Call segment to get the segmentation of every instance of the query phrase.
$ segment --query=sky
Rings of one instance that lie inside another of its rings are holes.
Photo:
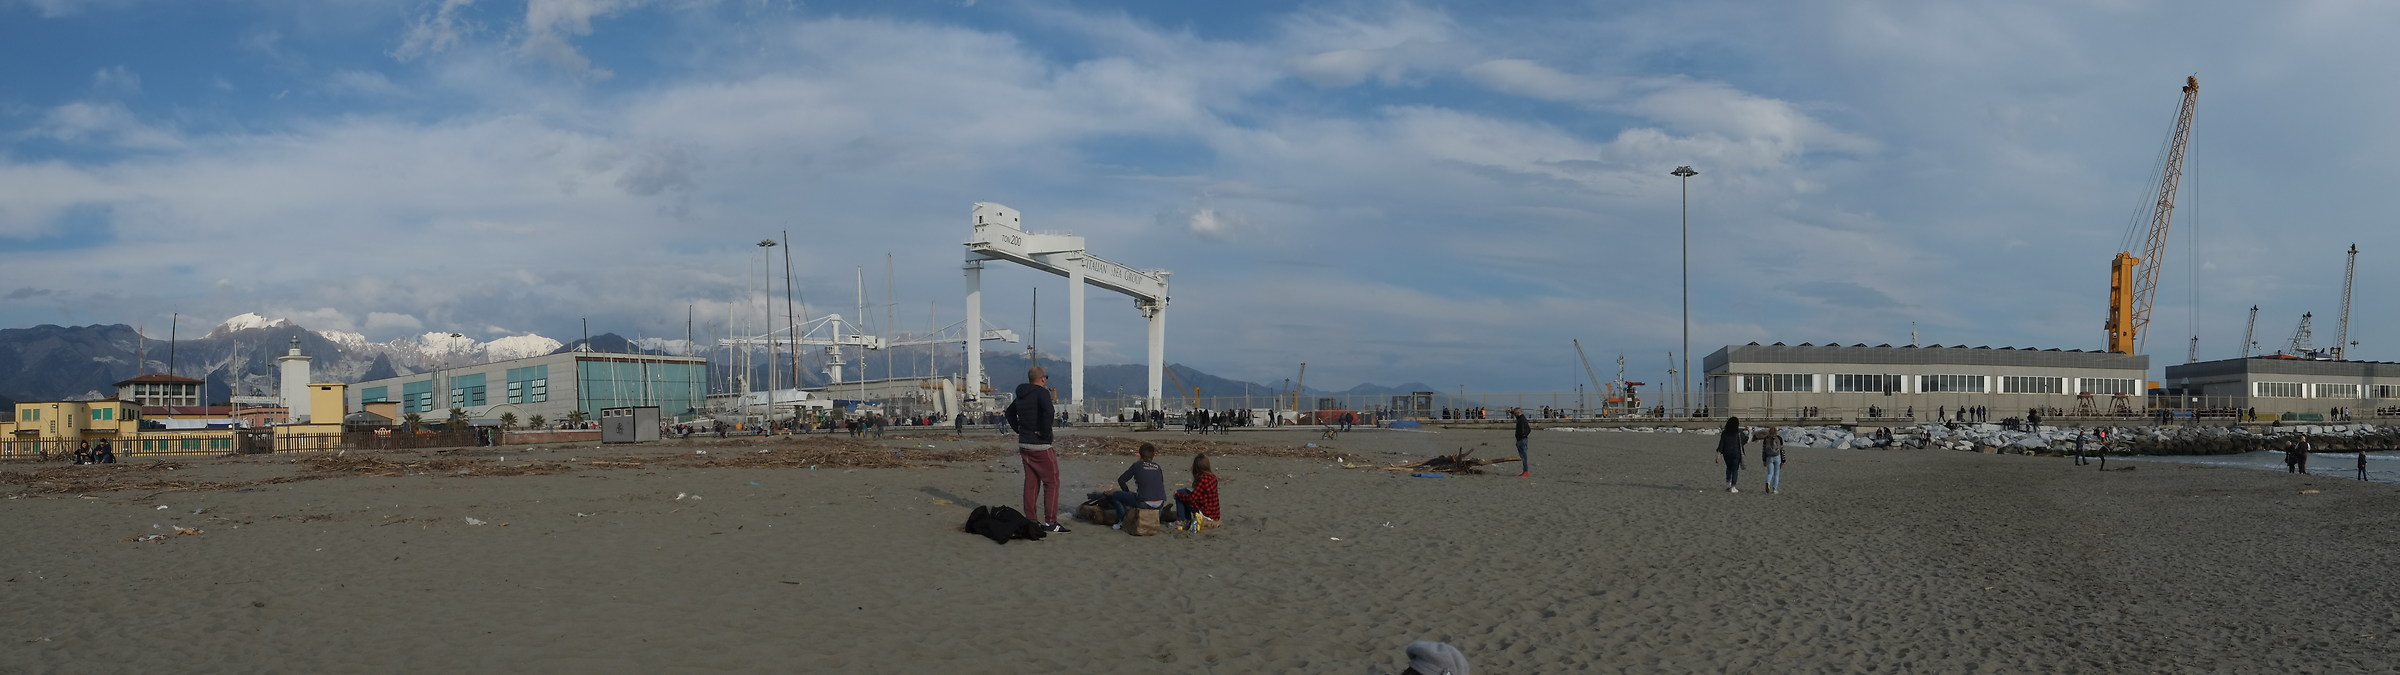
[[[1624,357],[1627,379],[1659,382],[1681,346],[1686,260],[1693,362],[1727,344],[1788,342],[2102,348],[2109,258],[2137,248],[2186,75],[2200,78],[2198,114],[2145,352],[2165,364],[2238,355],[2248,307],[2259,305],[2258,343],[2280,348],[2303,312],[2316,313],[2316,346],[2335,341],[2346,246],[2359,245],[2354,358],[2400,361],[2400,319],[2389,310],[2400,240],[2390,225],[2400,137],[2393,124],[2400,4],[2379,2],[1951,1],[1369,2],[562,0],[0,0],[0,326],[132,324],[158,335],[176,313],[198,329],[247,311],[383,341],[430,332],[575,338],[582,329],[646,337],[753,333],[783,306],[781,246],[765,261],[759,240],[785,238],[808,314],[866,312],[871,329],[912,332],[964,318],[963,258],[971,204],[988,200],[1021,210],[1028,230],[1082,234],[1094,256],[1172,274],[1166,360],[1232,378],[1279,382],[1307,363],[1312,388],[1415,382],[1487,392],[1569,391],[1586,381],[1570,341],[1579,339],[1605,381]],[[988,321],[1030,335],[1038,291],[1041,350],[1067,352],[1064,279],[997,265],[983,274]],[[1086,317],[1093,364],[1142,361],[1144,323],[1127,298],[1092,288]]]

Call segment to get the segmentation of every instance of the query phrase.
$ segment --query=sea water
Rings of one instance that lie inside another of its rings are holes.
[[[2285,471],[2284,453],[2276,451],[2258,451],[2248,453],[2221,455],[2111,456],[2110,461],[2163,462],[2277,471]],[[2356,453],[2310,453],[2307,465],[2309,474],[2327,478],[2356,479]],[[2368,480],[2375,482],[2400,483],[2400,451],[2377,451],[2368,453]]]

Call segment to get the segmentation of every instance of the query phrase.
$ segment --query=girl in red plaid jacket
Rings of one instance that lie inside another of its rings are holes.
[[[1194,513],[1202,514],[1213,520],[1222,521],[1216,476],[1207,455],[1199,454],[1194,457],[1192,465],[1193,487],[1178,490],[1175,497],[1182,514],[1181,520],[1190,521]]]

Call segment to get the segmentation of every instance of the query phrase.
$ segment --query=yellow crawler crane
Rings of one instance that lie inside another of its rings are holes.
[[[2149,215],[2151,221],[2142,258],[2122,251],[2113,258],[2111,270],[2110,313],[2106,326],[2109,353],[2137,354],[2140,334],[2148,325],[2165,248],[2195,109],[2198,87],[2196,77],[2187,77],[2178,119],[2160,175],[2159,196]]]

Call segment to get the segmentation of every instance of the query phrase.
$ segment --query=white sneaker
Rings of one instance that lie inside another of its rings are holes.
[[[1734,493],[1739,493],[1738,487],[1729,487],[1729,492]]]

